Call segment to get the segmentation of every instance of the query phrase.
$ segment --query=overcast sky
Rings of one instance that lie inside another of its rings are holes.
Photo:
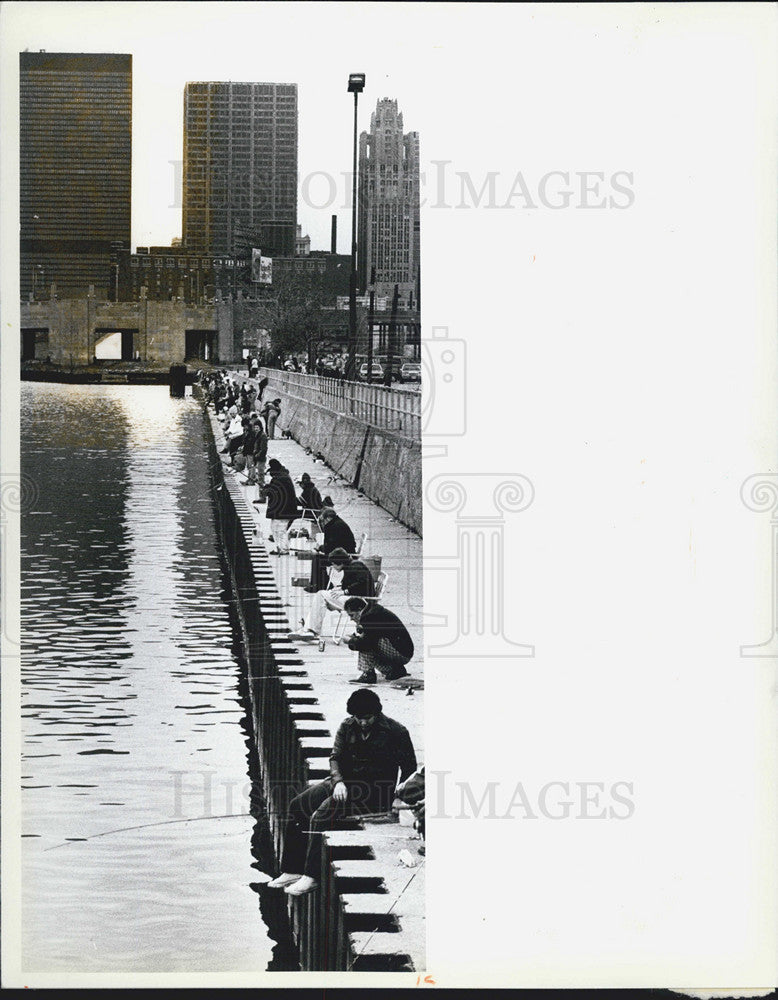
[[[370,115],[380,97],[398,98],[406,130],[424,131],[418,99],[409,77],[421,39],[412,42],[424,13],[399,6],[381,11],[369,5],[351,5],[346,13],[329,5],[228,3],[166,3],[30,4],[11,5],[11,27],[20,50],[125,52],[133,55],[133,140],[132,245],[165,244],[181,233],[180,178],[183,138],[183,90],[187,81],[289,82],[298,84],[299,118],[299,170],[298,221],[311,236],[313,249],[330,249],[330,214],[339,214],[339,250],[348,253],[350,242],[350,187],[342,174],[351,170],[353,104],[346,87],[349,72],[366,72],[367,88],[360,98],[359,129],[368,128]],[[338,28],[346,17],[351,25],[347,32]]]

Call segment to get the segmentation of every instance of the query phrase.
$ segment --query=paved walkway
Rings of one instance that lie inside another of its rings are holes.
[[[297,481],[303,472],[308,472],[323,496],[332,497],[336,510],[349,525],[358,541],[362,531],[367,533],[362,554],[382,557],[382,570],[389,574],[383,605],[395,612],[407,626],[417,651],[407,670],[414,677],[423,679],[422,602],[422,540],[291,439],[270,440],[267,459],[277,458]],[[354,948],[366,956],[373,952],[401,950],[412,956],[416,970],[425,968],[424,907],[424,858],[417,853],[420,842],[411,826],[366,821],[365,826],[376,859],[369,864],[380,868],[387,891],[380,904],[398,918],[400,933],[360,932],[352,935]],[[303,661],[331,738],[346,715],[346,701],[355,688],[348,680],[358,677],[357,655],[344,644],[336,645],[330,637],[338,613],[329,613],[324,623],[325,648],[321,652],[317,643],[294,643]],[[309,579],[311,561],[293,555],[268,557],[286,616],[293,630],[306,613],[313,597],[292,582],[297,578]],[[399,691],[380,679],[374,689],[382,700],[384,713],[405,725],[410,731],[419,764],[424,762],[424,690]],[[274,545],[266,539],[271,530],[263,506],[254,506],[257,488],[245,485],[245,477],[231,469],[225,456],[221,456],[226,476],[238,483],[254,515],[255,543],[269,551]],[[408,850],[417,866],[406,869],[398,859],[400,850]],[[360,903],[343,896],[345,909]],[[304,539],[291,539],[291,546],[304,546]],[[337,836],[349,838],[347,831]]]

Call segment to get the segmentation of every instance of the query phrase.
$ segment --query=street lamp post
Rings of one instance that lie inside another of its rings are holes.
[[[354,95],[353,152],[352,222],[351,265],[349,300],[349,335],[348,354],[345,375],[347,380],[353,381],[355,377],[355,371],[357,340],[357,316],[356,307],[357,267],[357,119],[358,95],[364,90],[365,82],[365,74],[351,73],[348,80],[348,91]]]
[[[371,268],[369,298],[368,329],[367,356],[367,380],[368,384],[372,383],[373,353],[373,332],[374,316],[375,294],[375,284],[376,272],[374,264]]]

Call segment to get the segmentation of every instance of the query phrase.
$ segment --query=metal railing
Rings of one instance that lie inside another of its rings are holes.
[[[272,398],[271,393],[275,389],[290,397],[313,403],[361,420],[375,427],[400,433],[417,441],[421,440],[421,394],[369,384],[344,381],[334,378],[262,368],[259,377],[268,377],[268,385],[264,395],[265,399]]]

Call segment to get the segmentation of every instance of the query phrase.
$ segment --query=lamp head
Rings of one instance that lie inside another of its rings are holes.
[[[349,75],[348,84],[348,93],[360,93],[364,90],[365,82],[365,73],[353,73]]]

